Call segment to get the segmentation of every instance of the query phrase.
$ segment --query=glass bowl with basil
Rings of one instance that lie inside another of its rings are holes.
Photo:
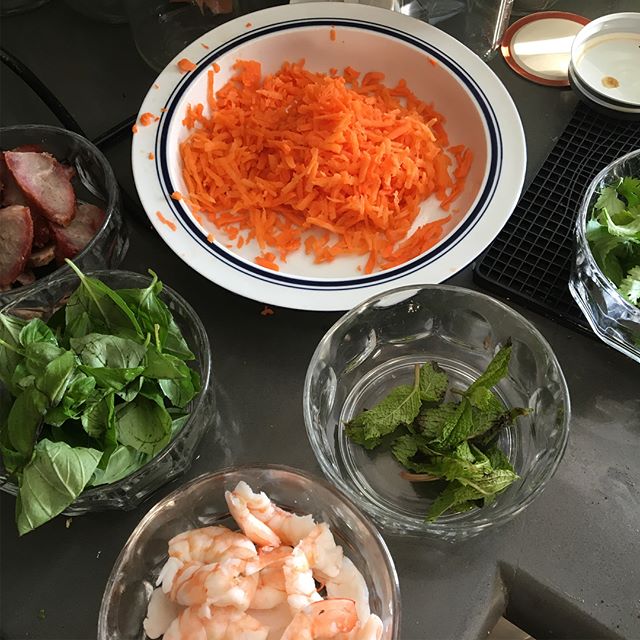
[[[151,270],[148,275],[124,271],[96,271],[85,274],[69,263],[73,271],[35,287],[0,311],[0,488],[16,496],[16,525],[21,536],[61,513],[76,516],[93,510],[133,508],[152,492],[188,468],[201,438],[215,416],[215,398],[211,382],[211,354],[207,333],[193,309],[182,297],[162,284]]]
[[[321,339],[308,368],[303,395],[305,425],[312,448],[325,475],[372,517],[388,533],[421,536],[451,540],[469,537],[511,520],[540,495],[560,463],[567,444],[570,418],[570,398],[563,372],[549,344],[532,324],[505,304],[476,291],[447,285],[413,285],[387,291],[360,304],[339,320]]]
[[[619,158],[603,169],[590,183],[585,193],[576,219],[574,257],[569,285],[573,297],[595,333],[602,341],[640,363],[640,148]]]

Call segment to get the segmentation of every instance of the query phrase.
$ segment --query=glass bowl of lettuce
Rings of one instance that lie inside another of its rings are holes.
[[[583,198],[576,222],[574,261],[569,286],[572,294],[596,335],[604,342],[640,363],[640,148],[616,160],[600,172],[590,184]]]
[[[216,412],[211,379],[211,354],[207,334],[198,316],[183,298],[160,282],[152,271],[147,275],[124,271],[96,271],[84,274],[71,262],[72,271],[37,285],[0,311],[0,489],[16,496],[16,525],[21,536],[60,514],[75,515],[102,509],[132,509],[155,490],[188,468],[198,445]]]

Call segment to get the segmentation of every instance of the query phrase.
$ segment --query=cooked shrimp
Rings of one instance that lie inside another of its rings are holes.
[[[340,634],[348,633],[354,629],[357,623],[357,615],[354,602],[347,599],[328,599],[320,602],[316,602],[299,611],[295,616],[283,634],[280,640],[310,640],[338,638]]]
[[[180,615],[171,625],[165,634],[163,640],[267,640],[269,629],[251,616],[233,607],[217,607],[209,605],[201,605],[197,607],[190,607],[184,610]]]
[[[294,612],[304,608],[313,603],[322,599],[317,592],[316,586],[311,566],[308,558],[298,544],[284,563],[283,568],[287,598],[289,605]]]
[[[258,585],[254,596],[250,604],[250,609],[271,609],[287,601],[287,597],[284,573],[282,565],[273,565],[265,568],[258,575]]]
[[[280,640],[283,633],[292,620],[292,613],[285,600],[280,604],[270,609],[250,609],[246,612],[266,627],[270,629],[267,640]]]
[[[161,571],[158,580],[162,585],[163,590],[173,601],[185,606],[199,605],[206,602],[220,607],[233,606],[241,610],[246,610],[254,596],[257,587],[258,575],[246,576],[243,572],[247,562],[239,559],[230,559],[219,563],[205,564],[194,562],[184,563],[179,559],[170,557]]]
[[[223,526],[212,526],[186,531],[176,536],[169,541],[169,555],[185,562],[197,561],[206,564],[217,562],[232,558],[238,558],[248,560],[255,558],[257,553],[254,543],[240,532],[232,531]]]
[[[338,575],[342,567],[343,555],[342,547],[336,545],[335,541],[329,527],[326,523],[322,523],[315,526],[304,539],[299,542],[298,547],[307,557],[314,574],[314,577],[323,582]]]
[[[249,560],[246,565],[245,572],[246,575],[252,575],[276,564],[280,565],[291,555],[292,548],[288,546],[282,545],[278,547],[262,547],[258,553],[255,559]]]
[[[161,588],[155,588],[149,601],[147,611],[147,615],[143,622],[143,627],[147,636],[153,640],[157,639],[164,634],[174,619],[178,616],[180,609],[177,605],[168,598]]]
[[[369,599],[369,591],[363,576],[350,559],[345,556],[342,560],[340,571],[336,576],[328,579],[325,584],[328,598],[348,598],[355,601],[359,621],[367,620],[370,614]]]
[[[382,622],[378,616],[374,614],[370,614],[365,620],[364,624],[359,623],[351,632],[336,636],[336,640],[379,640],[381,639],[384,627]]]
[[[240,481],[232,492],[226,492],[225,496],[232,515],[244,533],[257,544],[261,545],[276,546],[281,542],[293,546],[309,534],[315,523],[311,515],[301,516],[288,512],[275,505],[264,492],[254,493],[247,483]],[[264,527],[273,535],[268,534]],[[262,528],[258,523],[264,524]]]

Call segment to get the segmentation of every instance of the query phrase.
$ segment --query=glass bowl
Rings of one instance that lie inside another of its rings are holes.
[[[5,150],[28,144],[37,144],[57,158],[75,168],[76,174],[72,181],[78,200],[98,205],[104,210],[106,215],[104,223],[90,242],[73,260],[84,271],[94,269],[116,268],[122,262],[128,247],[128,238],[121,212],[119,189],[112,168],[103,154],[88,140],[77,134],[58,127],[39,125],[18,125],[0,128],[0,149]],[[15,288],[5,292],[0,292],[0,307],[21,296],[41,283],[65,273],[71,273],[70,267],[64,265],[41,277],[32,285]]]
[[[618,178],[626,176],[640,176],[640,148],[616,160],[602,170],[589,185],[583,198],[576,221],[574,248],[574,259],[569,286],[572,295],[588,321],[595,334],[605,343],[636,361],[640,363],[640,309],[626,300],[618,293],[614,284],[605,276],[596,262],[586,238],[586,225],[601,189]]]
[[[567,444],[570,416],[569,394],[562,370],[548,343],[531,323],[507,306],[483,294],[463,288],[442,285],[404,286],[367,300],[340,319],[322,338],[311,360],[306,377],[303,396],[305,426],[313,449],[324,474],[370,515],[386,532],[449,539],[468,537],[512,519],[538,496],[557,468]],[[414,365],[435,359],[449,375],[451,387],[467,388],[487,366],[498,347],[510,338],[513,345],[509,374],[494,389],[508,407],[530,407],[530,415],[518,419],[513,427],[502,430],[499,444],[520,477],[490,505],[467,512],[442,516],[434,522],[425,522],[426,512],[438,493],[429,483],[413,484],[399,476],[403,468],[384,447],[369,451],[349,440],[342,425],[366,408],[380,401],[393,387],[413,381]]]
[[[132,474],[114,483],[102,485],[85,490],[62,514],[71,516],[106,509],[133,509],[151,493],[185,471],[190,465],[198,445],[206,430],[213,421],[215,412],[215,395],[212,381],[210,344],[204,326],[190,305],[178,294],[165,285],[160,296],[170,310],[186,341],[196,358],[188,364],[199,372],[202,385],[201,392],[186,406],[191,415],[176,436],[158,455]],[[79,280],[75,274],[69,273],[53,277],[30,288],[28,292],[5,307],[2,312],[22,317],[39,317],[46,321],[60,306],[61,302],[77,288]],[[86,273],[102,281],[114,289],[147,287],[151,281],[150,276],[126,271],[96,271]],[[0,463],[0,489],[16,496],[19,488]],[[8,394],[0,381],[0,396]]]
[[[243,479],[256,491],[263,491],[282,508],[301,514],[312,513],[317,520],[329,524],[336,541],[365,577],[370,594],[370,609],[381,618],[384,624],[383,640],[398,640],[400,624],[400,597],[398,580],[392,558],[380,534],[351,501],[324,481],[286,466],[269,465],[258,467],[235,467],[200,476],[166,497],[151,509],[134,530],[116,561],[106,586],[99,614],[98,640],[138,640],[143,637],[142,626],[150,596],[160,570],[167,557],[167,543],[175,535],[188,529],[214,525],[223,525],[237,529],[229,513],[224,497],[224,491],[235,487]]]

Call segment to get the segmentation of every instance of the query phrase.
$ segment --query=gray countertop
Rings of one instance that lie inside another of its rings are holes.
[[[387,536],[400,578],[403,610],[402,640],[460,640],[484,638],[506,606],[506,616],[537,638],[640,638],[640,366],[604,345],[513,304],[536,325],[553,347],[565,372],[572,397],[573,413],[569,443],[564,460],[543,494],[525,512],[504,528],[456,545]],[[206,281],[175,256],[156,235],[133,222],[131,226],[131,248],[123,266],[141,272],[152,266],[166,283],[188,299],[202,318],[211,339],[218,396],[218,426],[207,433],[191,470],[153,495],[145,504],[132,512],[106,512],[73,518],[69,528],[61,517],[19,540],[13,522],[14,498],[0,493],[0,638],[85,639],[95,637],[98,611],[104,587],[115,558],[138,521],[157,500],[190,477],[234,463],[283,463],[320,473],[305,433],[302,416],[302,386],[308,361],[319,339],[340,314],[302,312],[277,308],[270,318],[260,315],[263,305],[240,297]],[[127,26],[94,23],[55,1],[33,12],[1,20],[2,45],[27,63],[69,109],[91,137],[95,136],[136,111],[155,75],[138,56]],[[531,179],[565,126],[577,101],[570,91],[538,86],[516,76],[499,57],[490,63],[510,92],[520,112],[527,137],[529,165],[527,177]],[[47,110],[14,75],[1,68],[1,123],[55,122]],[[638,1],[560,1],[555,7],[593,17],[618,10],[638,9]],[[123,186],[133,194],[128,139],[110,148],[107,153]],[[473,288],[470,266],[449,282]]]

